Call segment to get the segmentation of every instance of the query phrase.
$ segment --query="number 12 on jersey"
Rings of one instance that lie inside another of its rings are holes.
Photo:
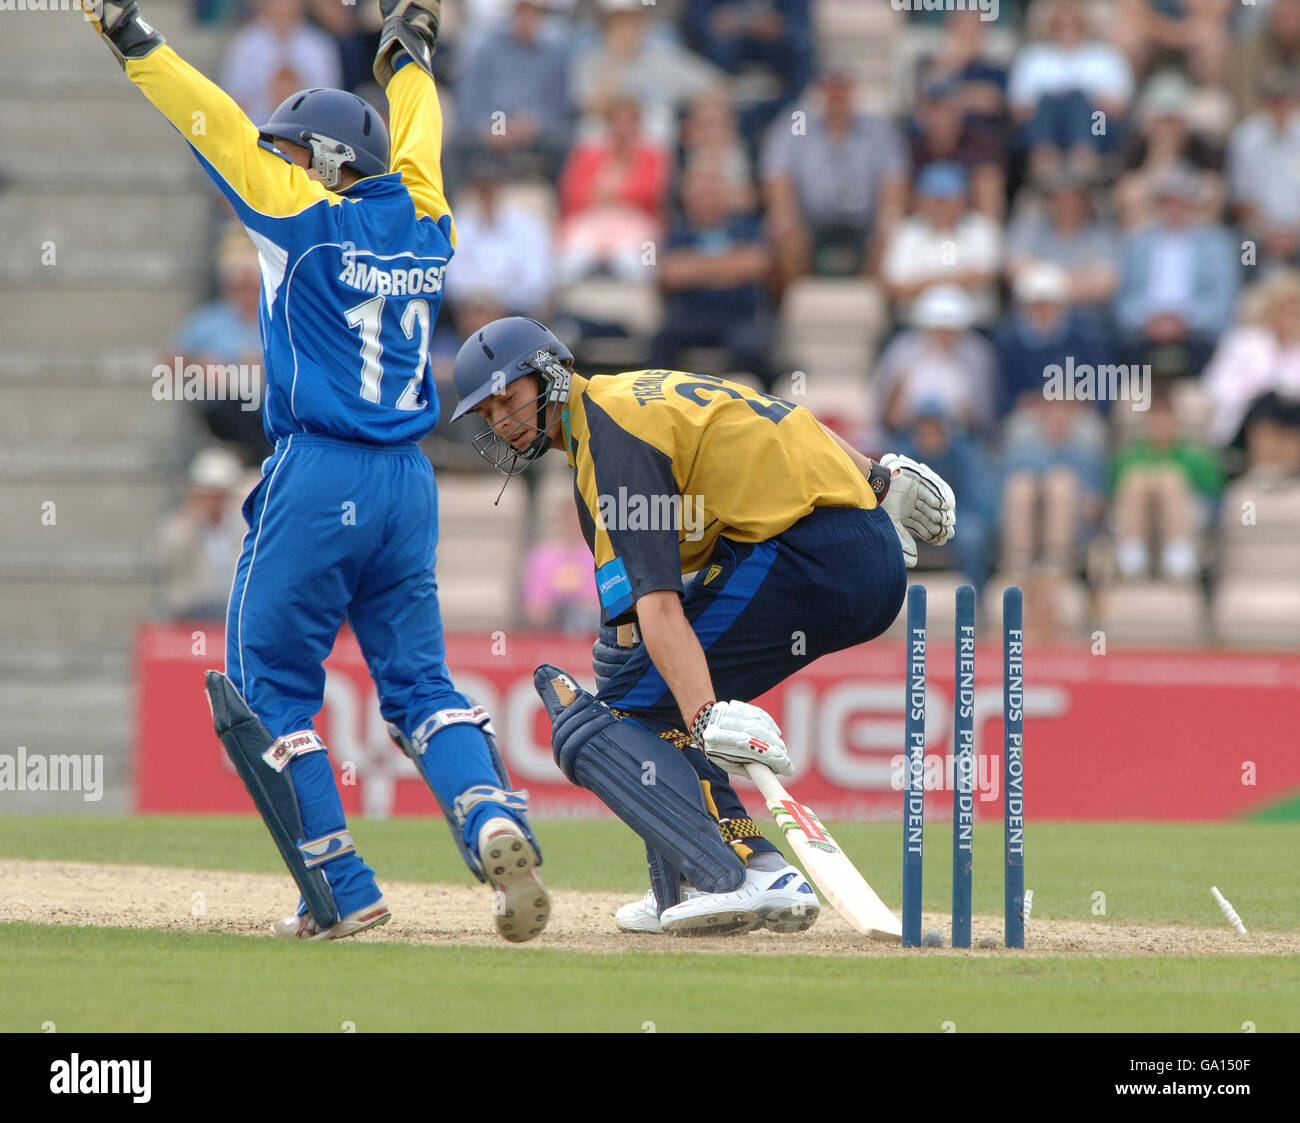
[[[360,356],[362,361],[360,396],[367,401],[380,403],[384,370],[382,362],[383,348],[380,337],[386,297],[380,295],[367,300],[345,312],[348,325],[359,331],[361,338]],[[427,301],[419,298],[408,300],[400,322],[401,329],[408,340],[415,340],[415,331],[419,331],[418,354],[413,373],[394,406],[400,410],[419,410],[425,408],[428,402],[419,396],[428,360],[431,331],[431,318]]]

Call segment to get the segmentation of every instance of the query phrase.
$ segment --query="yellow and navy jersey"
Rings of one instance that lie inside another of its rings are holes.
[[[336,193],[328,189],[259,138],[259,131],[231,98],[165,45],[142,58],[127,60],[126,73],[189,143],[203,168],[230,203],[259,251],[262,279],[260,326],[265,359],[266,400],[263,423],[271,441],[301,431],[390,444],[421,439],[437,424],[439,410],[428,346],[442,300],[445,270],[456,246],[454,226],[444,193],[440,162],[442,121],[435,84],[417,65],[405,65],[390,82],[391,170]]]
[[[670,371],[648,370],[587,378],[574,375],[566,423],[569,463],[575,470],[575,495],[584,534],[594,556],[603,622],[620,622],[640,597],[655,590],[682,591],[681,574],[695,572],[707,563],[720,535],[741,542],[761,542],[777,536],[818,507],[875,508],[875,496],[860,470],[809,410],[716,377]]]

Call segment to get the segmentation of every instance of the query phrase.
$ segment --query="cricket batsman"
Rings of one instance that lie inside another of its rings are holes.
[[[540,322],[514,316],[495,321],[464,342],[455,363],[456,419],[474,412],[488,422],[474,444],[495,467],[511,476],[550,449],[565,456],[575,473],[574,492],[583,531],[594,557],[603,631],[594,651],[598,694],[592,697],[557,667],[539,667],[534,681],[552,720],[555,759],[570,781],[593,791],[645,841],[651,886],[644,898],[617,911],[617,925],[625,931],[695,935],[804,930],[814,923],[820,906],[809,883],[760,832],[727,778],[755,761],[786,777],[794,771],[777,723],[751,701],[822,655],[871,640],[891,626],[904,600],[906,567],[916,563],[915,533],[940,546],[955,533],[955,501],[949,485],[924,465],[891,454],[875,464],[826,428],[806,409],[715,377],[659,369],[585,378],[574,371],[570,350]],[[635,623],[642,642],[632,646],[615,643],[618,626]]]
[[[488,714],[456,691],[448,675],[434,570],[438,504],[431,466],[417,445],[440,417],[428,350],[456,237],[440,174],[442,122],[431,66],[439,28],[440,0],[379,0],[383,23],[373,70],[391,105],[392,141],[377,110],[355,95],[332,89],[306,89],[287,98],[264,124],[256,127],[224,92],[183,61],[130,0],[83,1],[94,25],[135,84],[175,127],[238,215],[259,253],[262,278],[260,317],[267,391],[263,426],[275,447],[243,509],[248,525],[227,611],[226,673],[207,672],[207,690],[217,732],[302,893],[296,914],[271,926],[276,936],[335,940],[386,923],[391,917],[372,870],[355,849],[323,739],[312,728],[324,696],[324,662],[346,618],[361,645],[393,737],[412,758],[442,807],[464,859],[478,878],[492,884],[494,921],[506,940],[527,941],[544,929],[551,904],[538,874],[541,853],[527,818],[526,792],[512,789],[493,740]]]

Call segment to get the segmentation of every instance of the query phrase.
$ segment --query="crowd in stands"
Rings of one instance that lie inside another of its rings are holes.
[[[446,128],[444,167],[460,236],[434,350],[444,380],[459,341],[494,316],[523,313],[552,322],[589,371],[672,366],[737,377],[796,402],[806,386],[846,436],[870,455],[896,450],[930,463],[951,482],[959,500],[959,538],[941,554],[923,551],[921,565],[958,569],[965,579],[1084,584],[1155,580],[1213,589],[1218,534],[1231,531],[1233,505],[1253,488],[1300,488],[1300,0],[1002,0],[996,22],[962,2],[943,12],[907,12],[883,0],[446,0],[437,63]],[[384,107],[368,68],[379,29],[374,5],[323,0],[197,0],[199,18],[231,31],[219,79],[256,122],[296,88],[340,84]],[[216,302],[196,312],[176,346],[231,362],[256,344],[256,264],[221,238]],[[524,576],[528,622],[562,626],[573,619],[572,557],[558,540],[533,555],[544,572]],[[873,297],[880,314],[835,327],[835,341],[800,352],[791,342],[806,327],[795,313],[855,290]],[[253,465],[266,451],[244,417],[208,414],[209,431]],[[463,435],[440,427],[430,456],[452,470],[473,468]],[[862,27],[849,51],[826,29]],[[890,59],[868,57],[883,27]]]

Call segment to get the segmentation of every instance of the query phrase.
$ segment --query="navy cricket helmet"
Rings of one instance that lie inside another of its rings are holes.
[[[380,114],[362,98],[342,90],[320,88],[300,91],[285,99],[259,131],[262,141],[286,140],[308,148],[312,155],[311,167],[321,175],[325,186],[331,189],[338,188],[341,167],[349,167],[362,177],[385,174],[389,168],[390,141],[387,129]]]
[[[538,437],[523,449],[516,449],[489,427],[473,439],[475,449],[496,468],[511,476],[548,450],[551,443],[540,418],[551,402],[566,403],[570,393],[573,361],[572,353],[543,323],[524,317],[507,317],[490,322],[463,343],[454,362],[453,379],[458,401],[450,420],[458,420],[493,395],[501,393],[507,385],[528,374],[538,377],[539,393],[532,405],[532,417],[519,419],[521,424],[535,425],[540,431]]]

